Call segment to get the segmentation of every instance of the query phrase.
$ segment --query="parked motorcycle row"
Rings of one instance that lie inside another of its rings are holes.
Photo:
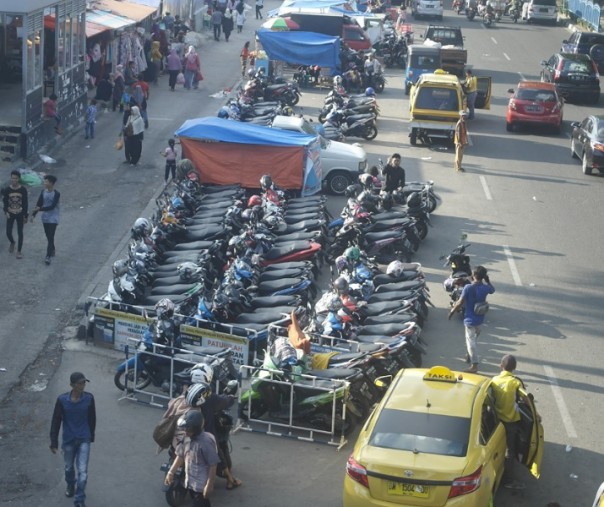
[[[262,365],[254,370],[250,388],[242,394],[239,410],[241,420],[266,420],[325,430],[333,428],[345,435],[367,415],[384,393],[374,383],[379,376],[395,374],[400,368],[421,366],[426,345],[421,337],[421,329],[428,314],[430,300],[420,263],[403,262],[419,247],[420,231],[415,224],[429,218],[429,210],[438,199],[432,188],[433,182],[414,183],[411,188],[394,193],[377,193],[368,179],[362,177],[360,185],[351,185],[347,191],[349,198],[340,218],[329,223],[331,238],[327,252],[331,265],[333,279],[329,290],[325,291],[310,311],[293,315],[287,329],[277,326],[277,333],[271,333]],[[317,345],[322,352],[309,353]],[[384,271],[380,265],[388,264]]]

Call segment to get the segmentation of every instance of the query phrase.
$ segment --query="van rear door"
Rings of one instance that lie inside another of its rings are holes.
[[[483,76],[477,76],[477,95],[475,103],[475,109],[490,109],[491,90],[491,86],[492,78]]]

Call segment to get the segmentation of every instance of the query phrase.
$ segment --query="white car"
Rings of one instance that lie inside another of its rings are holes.
[[[285,116],[277,115],[272,122],[272,128],[295,131],[319,137],[321,148],[321,163],[323,179],[322,181],[323,187],[331,193],[337,195],[343,195],[347,186],[358,182],[358,177],[367,167],[367,155],[363,147],[359,143],[349,144],[325,139],[317,133],[312,124],[303,118],[292,116]]]
[[[443,1],[441,0],[414,0],[411,4],[411,12],[412,16],[417,18],[422,17],[433,17],[439,20],[443,19],[444,10]]]
[[[529,0],[524,3],[522,9],[522,19],[527,21],[527,23],[534,22],[549,22],[555,24],[558,22],[558,10],[556,0]]]

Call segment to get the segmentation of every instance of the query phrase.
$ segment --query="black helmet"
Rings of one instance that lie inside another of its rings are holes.
[[[248,69],[247,74],[250,79],[254,77],[255,73],[255,70],[253,68],[249,68],[251,69]]]
[[[339,277],[334,281],[333,286],[336,291],[340,294],[347,294],[349,289],[349,284],[345,277]]]
[[[394,202],[392,195],[389,193],[385,193],[380,196],[381,204],[383,209],[387,211],[391,209],[392,209]]]
[[[420,193],[416,192],[413,192],[408,195],[407,200],[407,205],[410,207],[421,207],[422,202],[421,198]]]
[[[200,410],[189,410],[183,415],[178,419],[177,424],[178,428],[190,431],[195,435],[200,434],[203,430],[204,422],[204,418]]]
[[[359,193],[361,189],[359,184],[354,184],[347,186],[344,193],[347,198],[356,198]]]
[[[272,178],[270,175],[266,174],[267,175],[263,175],[260,179],[260,184],[262,189],[266,191],[267,190],[272,187],[273,183]]]

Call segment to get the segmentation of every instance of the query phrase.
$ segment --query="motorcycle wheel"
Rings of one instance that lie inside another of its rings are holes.
[[[417,230],[418,236],[420,240],[424,240],[426,237],[428,233],[428,227],[426,223],[420,220],[419,219],[415,225],[415,226]]]
[[[413,147],[414,146],[417,144],[417,129],[413,128],[410,135],[410,143]]]
[[[428,209],[429,213],[433,213],[437,207],[438,204],[436,199],[434,196],[430,195],[428,197]]]
[[[377,93],[382,93],[384,90],[385,84],[382,82],[380,82],[376,84],[374,88]]]
[[[247,421],[251,418],[252,419],[258,419],[262,417],[268,410],[267,405],[263,402],[258,400],[254,400],[251,405],[251,414],[248,415],[247,410],[248,406],[247,403],[240,404],[239,409],[239,416],[241,420]]]
[[[415,368],[421,368],[422,366],[422,353],[414,349],[410,350],[412,351],[409,351],[410,358]]]
[[[180,483],[175,486],[173,485],[168,488],[165,493],[166,501],[171,507],[179,507],[184,504],[187,499],[187,491]]]
[[[374,125],[367,127],[364,132],[362,137],[367,140],[372,140],[376,138],[378,133],[377,127]]]
[[[129,368],[126,370],[121,372],[117,372],[114,377],[114,383],[117,388],[123,391],[126,391],[126,378],[128,382],[128,389],[131,390],[133,385],[135,389],[142,390],[149,386],[151,380],[147,373],[142,368],[138,368],[136,372],[137,374],[136,382],[134,376],[134,368]]]
[[[327,113],[321,112],[318,116],[318,121],[321,123],[325,122],[326,117],[327,115]]]
[[[287,104],[292,107],[298,104],[300,97],[297,93],[293,93],[287,96]]]

